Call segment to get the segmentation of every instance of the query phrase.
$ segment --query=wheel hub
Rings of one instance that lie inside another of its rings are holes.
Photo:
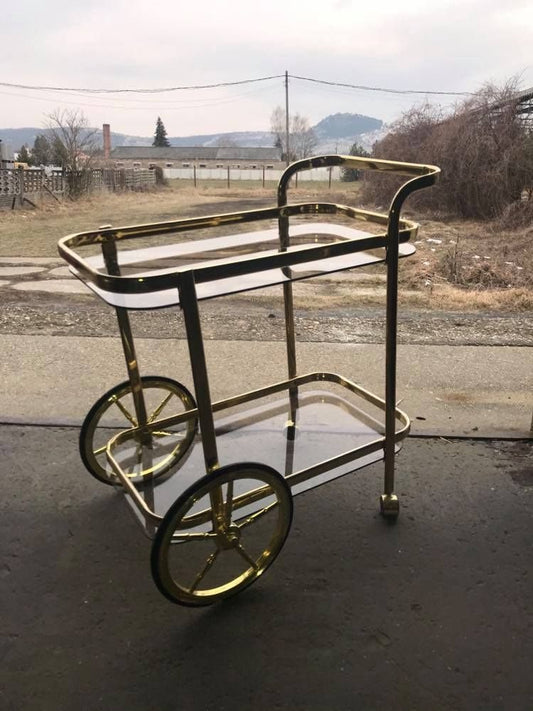
[[[233,524],[234,525],[224,526],[218,531],[217,538],[218,549],[227,550],[237,547],[240,541],[241,533],[239,527]]]

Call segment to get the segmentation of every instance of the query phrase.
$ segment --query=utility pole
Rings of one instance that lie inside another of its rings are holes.
[[[288,79],[288,72],[286,69],[285,74],[285,102],[286,124],[286,165],[288,166],[290,162],[290,157],[289,134],[289,102]]]

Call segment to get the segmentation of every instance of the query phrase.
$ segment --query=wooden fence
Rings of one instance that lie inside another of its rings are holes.
[[[154,170],[114,169],[95,169],[79,172],[55,170],[50,172],[40,169],[18,169],[0,169],[0,209],[14,209],[22,206],[26,203],[35,206],[47,195],[51,196],[57,200],[64,196],[71,197],[84,193],[104,190],[115,191],[143,191],[156,185],[156,175]]]

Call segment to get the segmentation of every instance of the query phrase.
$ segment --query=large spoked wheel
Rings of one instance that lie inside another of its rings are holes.
[[[250,585],[271,565],[283,546],[291,525],[293,509],[290,489],[283,477],[268,466],[252,463],[243,463],[224,467],[202,478],[179,497],[169,510],[159,526],[152,546],[151,565],[153,578],[160,591],[173,602],[188,606],[208,605],[237,593]]]
[[[137,423],[130,382],[126,381],[109,390],[95,403],[87,415],[81,429],[79,443],[81,458],[89,472],[99,480],[107,484],[117,484],[119,480],[106,459],[106,447],[109,440],[118,433],[131,427],[136,427]],[[113,454],[121,468],[132,481],[138,483],[149,478],[153,479],[166,473],[180,461],[193,441],[197,428],[197,418],[193,416],[182,423],[154,431],[144,440],[138,435],[127,438],[114,449]],[[156,376],[146,376],[141,378],[148,423],[196,408],[195,399],[185,387],[172,379]]]

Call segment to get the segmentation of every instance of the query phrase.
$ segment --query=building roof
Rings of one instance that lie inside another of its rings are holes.
[[[120,146],[113,149],[110,155],[111,159],[120,160],[124,159],[131,160],[187,160],[192,161],[207,160],[214,161],[218,160],[265,161],[281,161],[280,150],[276,147],[213,147],[209,146],[185,147]]]

